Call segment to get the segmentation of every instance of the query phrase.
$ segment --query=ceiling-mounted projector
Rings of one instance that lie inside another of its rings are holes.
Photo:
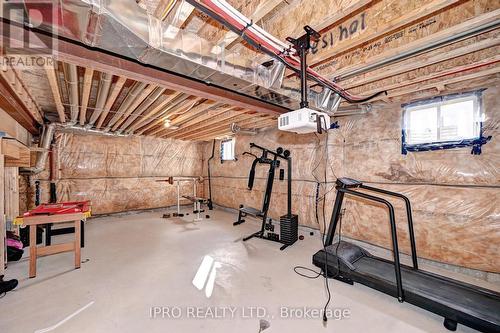
[[[309,50],[312,46],[312,42],[318,42],[321,35],[309,26],[304,26],[305,34],[298,38],[288,37],[286,40],[292,44],[295,48],[300,57],[300,80],[301,94],[300,109],[280,115],[278,119],[278,129],[284,131],[294,132],[299,134],[316,132],[320,134],[330,129],[330,116],[326,113],[314,110],[308,108],[307,64],[306,58]]]
[[[330,117],[327,113],[321,112],[307,108],[301,108],[301,109],[283,114],[279,116],[278,121],[278,129],[284,131],[294,132],[299,134],[325,131],[330,128]]]

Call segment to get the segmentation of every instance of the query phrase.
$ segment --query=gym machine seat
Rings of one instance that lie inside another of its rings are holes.
[[[256,217],[261,217],[265,214],[262,211],[252,207],[240,207],[239,211],[245,214]]]
[[[197,214],[196,219],[195,217],[194,221],[200,221],[202,220],[201,215],[201,213],[206,211],[205,210],[201,208],[203,204],[207,204],[208,203],[208,199],[200,197],[191,196],[187,195],[183,195],[182,197],[190,201],[194,204],[194,208],[193,213]]]

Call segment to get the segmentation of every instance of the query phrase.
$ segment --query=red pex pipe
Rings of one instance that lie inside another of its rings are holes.
[[[264,39],[268,38],[260,34],[255,33],[239,22],[229,13],[219,7],[211,0],[199,0],[199,3],[208,11],[215,14],[223,20],[223,24],[229,25],[263,48],[272,53],[290,67],[298,71],[300,70],[300,63],[296,58],[285,53],[287,51],[276,48]],[[380,92],[370,96],[358,96],[350,93],[332,81],[322,76],[312,69],[308,67],[307,70],[308,75],[318,82],[337,93],[346,100],[351,103],[364,102],[384,92]]]

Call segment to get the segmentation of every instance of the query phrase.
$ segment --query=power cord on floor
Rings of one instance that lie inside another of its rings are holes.
[[[328,281],[328,269],[327,265],[328,259],[328,253],[326,250],[325,238],[323,233],[322,238],[322,244],[325,255],[325,265],[322,271],[316,271],[307,267],[301,266],[294,266],[294,272],[300,276],[310,279],[315,279],[321,276],[323,276],[325,280],[325,286],[328,297],[323,310],[323,322],[325,326],[328,320],[326,311],[331,300],[331,294]],[[319,162],[312,171],[312,174],[316,181],[315,213],[316,224],[320,225],[318,210],[318,204],[321,199],[323,201],[322,213],[323,217],[323,229],[326,234],[326,196],[334,187],[329,190],[326,189],[327,183],[327,165],[331,167],[329,163],[328,144],[329,132],[327,129],[325,139],[325,150],[324,154],[325,158],[324,179],[323,183],[325,186],[325,190],[322,198],[319,197],[319,191],[321,183],[314,173],[319,165]],[[342,213],[340,217],[339,240],[335,252],[337,259],[337,274],[339,273],[340,263],[337,254],[340,243],[342,223]],[[299,272],[300,269],[309,272],[315,275],[310,275]]]

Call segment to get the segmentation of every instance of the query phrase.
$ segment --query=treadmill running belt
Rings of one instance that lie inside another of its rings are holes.
[[[498,297],[480,288],[456,281],[437,276],[423,271],[415,271],[407,267],[401,266],[403,286],[404,290],[435,301],[461,312],[468,313],[486,321],[500,323],[500,310],[498,307],[499,301]],[[375,257],[363,257],[353,264],[357,269],[351,274],[356,274],[361,271],[363,275],[367,275],[390,284],[396,291],[396,286],[394,268],[393,264]],[[478,290],[484,291],[478,294]],[[492,297],[484,297],[489,295]]]

